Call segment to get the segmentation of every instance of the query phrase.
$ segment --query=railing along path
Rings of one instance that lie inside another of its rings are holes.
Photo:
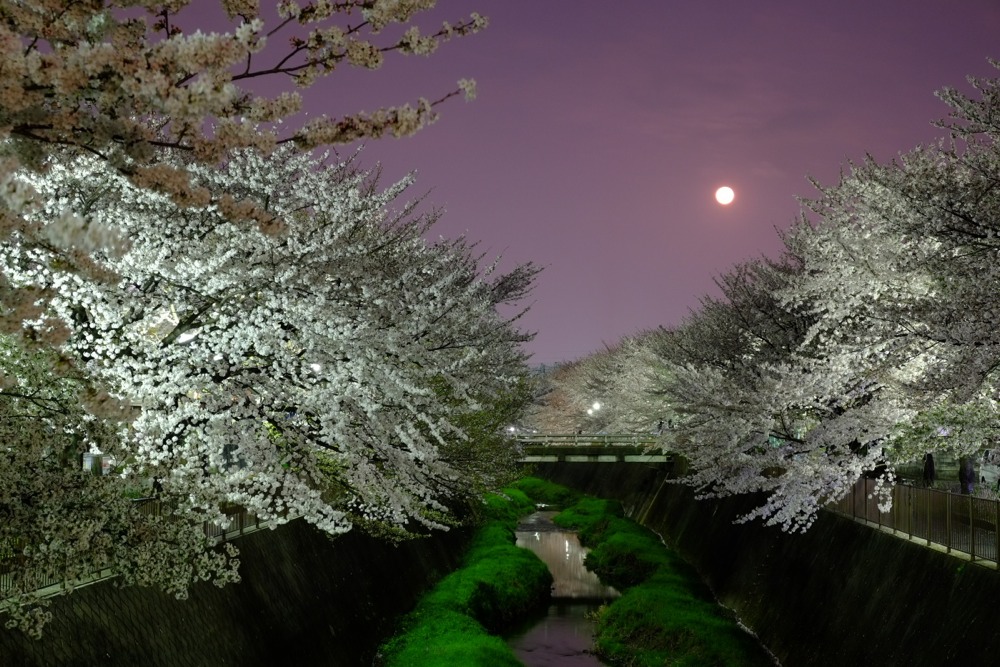
[[[268,526],[267,522],[259,520],[256,516],[244,509],[234,507],[232,511],[226,512],[228,523],[207,522],[203,523],[203,530],[207,539],[219,543],[256,531]],[[13,573],[16,567],[16,560],[13,556],[18,547],[0,544],[0,602],[7,597],[7,592],[13,588]],[[36,590],[46,597],[63,593],[70,585],[63,576],[38,575],[33,583]],[[162,513],[162,505],[157,497],[137,499],[133,501],[140,514],[157,516]],[[74,588],[115,577],[116,573],[113,569],[107,568],[90,574],[83,579],[71,582]]]
[[[902,484],[895,485],[892,490],[892,507],[889,512],[880,512],[875,491],[875,480],[863,478],[857,481],[849,494],[838,501],[829,503],[825,509],[904,538],[920,542],[925,546],[968,558],[974,562],[996,568],[1000,559],[1000,500],[953,493],[948,491]],[[609,462],[628,461],[631,457],[610,455],[617,448],[637,447],[651,449],[657,442],[657,434],[533,434],[516,436],[525,451],[524,460],[528,462],[576,462],[605,460]],[[670,460],[669,452],[659,452],[657,461]],[[573,450],[575,455],[556,454],[563,450]],[[584,449],[595,450],[591,454],[581,453]],[[650,459],[635,459],[645,463]]]
[[[655,434],[526,434],[517,436],[517,441],[522,450],[522,461],[528,463],[663,463],[670,461],[669,455],[654,448],[657,439]]]
[[[654,445],[657,441],[656,433],[644,434],[607,434],[603,433],[591,434],[575,433],[577,434],[522,434],[515,436],[518,442],[524,444],[532,444],[550,446],[572,445],[577,446],[611,446],[615,445],[632,446],[641,446]]]
[[[994,498],[986,498],[902,484],[895,485],[892,490],[892,506],[889,512],[881,512],[878,507],[878,498],[875,492],[875,479],[859,479],[848,495],[826,507],[831,511],[905,538],[918,541],[929,547],[967,556],[971,561],[996,567],[998,562],[998,535],[1000,531],[1000,501]]]

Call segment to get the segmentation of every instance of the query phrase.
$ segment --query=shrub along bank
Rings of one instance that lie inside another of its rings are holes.
[[[620,503],[583,496],[579,501],[556,516],[554,521],[565,528],[577,531],[582,545],[592,548],[585,563],[602,581],[622,591],[622,596],[600,610],[597,617],[595,652],[611,665],[698,667],[749,667],[774,664],[772,660],[752,637],[742,630],[731,616],[714,602],[710,592],[692,568],[664,546],[655,533],[624,517]]]
[[[508,488],[500,495],[487,496],[485,507],[485,522],[477,531],[459,569],[440,581],[403,620],[400,633],[382,646],[380,662],[388,667],[501,667],[522,665],[499,635],[536,608],[548,602],[552,578],[545,564],[532,552],[515,546],[514,532],[519,518],[534,511],[536,505],[518,488]]]
[[[532,552],[513,545],[517,519],[532,512],[538,503],[566,508],[553,519],[559,525],[578,533],[582,544],[591,548],[585,564],[605,582],[624,593],[598,613],[595,647],[597,654],[612,665],[698,667],[753,667],[773,664],[761,647],[718,605],[692,568],[665,547],[653,532],[624,517],[620,503],[596,499],[539,478],[526,477],[499,495],[486,498],[486,521],[476,534],[460,568],[441,581],[402,622],[402,632],[381,647],[382,664],[391,667],[515,666],[521,664],[498,634],[510,628],[531,611],[547,602],[552,579],[546,567]]]

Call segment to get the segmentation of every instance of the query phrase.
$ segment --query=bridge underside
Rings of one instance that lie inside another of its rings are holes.
[[[666,463],[671,461],[670,455],[657,450],[648,450],[644,447],[634,447],[617,445],[611,446],[597,446],[593,445],[581,446],[551,446],[525,445],[523,449],[522,461],[526,463]]]

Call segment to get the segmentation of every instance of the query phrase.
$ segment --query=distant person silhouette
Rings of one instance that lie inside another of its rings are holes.
[[[936,476],[934,460],[932,453],[927,453],[924,458],[923,467],[923,483],[925,487],[930,487],[934,483]]]

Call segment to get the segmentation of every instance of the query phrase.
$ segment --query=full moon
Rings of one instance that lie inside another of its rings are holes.
[[[728,205],[733,202],[735,195],[734,190],[726,185],[717,189],[715,193],[715,198],[719,204]]]

